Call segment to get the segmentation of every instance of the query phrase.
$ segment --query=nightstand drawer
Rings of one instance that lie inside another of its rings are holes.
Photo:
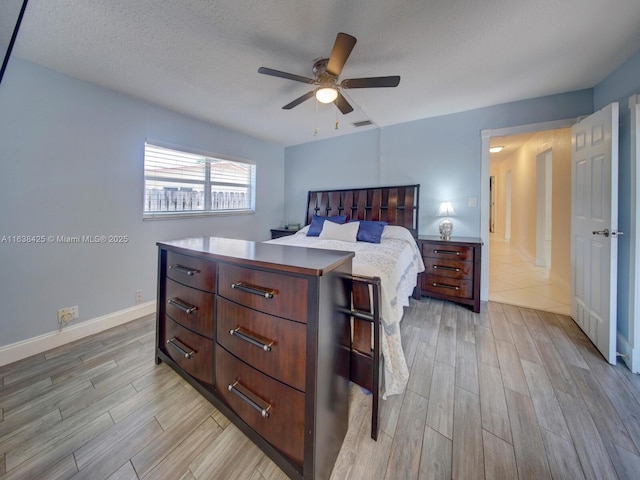
[[[304,430],[305,398],[304,394],[269,377],[247,365],[222,348],[216,348],[216,390],[233,411],[239,416],[259,434],[287,456],[299,464],[303,464],[304,452]]]
[[[165,310],[168,316],[185,327],[199,334],[212,339],[214,331],[214,294],[209,293],[186,286],[167,278],[166,281],[166,301]]]
[[[215,283],[216,279],[215,270],[215,263],[192,257],[171,252],[167,252],[166,267],[166,276],[185,285],[210,292],[215,292]]]
[[[440,275],[422,274],[422,290],[452,297],[464,298],[468,299],[473,298],[473,282],[466,280],[459,280],[441,276]]]
[[[245,362],[267,374],[301,391],[305,391],[305,363],[293,360],[306,357],[306,326],[303,324],[257,312],[224,299],[220,297],[217,307],[217,342]]]
[[[425,268],[425,274],[431,274],[456,279],[460,279],[471,280],[473,277],[473,263],[461,261],[427,257],[423,257]]]
[[[221,263],[219,267],[219,279],[218,294],[237,303],[259,311],[301,322],[306,323],[307,319],[307,305],[308,283],[306,279],[279,274]]]
[[[445,241],[438,243],[422,243],[422,255],[426,257],[444,259],[450,260],[473,261],[473,247],[462,246],[458,245],[447,245]]]
[[[159,338],[160,348],[172,359],[187,373],[202,383],[213,386],[213,341],[190,331],[166,316],[160,319],[160,333]]]

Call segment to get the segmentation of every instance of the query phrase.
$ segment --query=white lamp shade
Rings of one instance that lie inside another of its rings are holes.
[[[452,206],[450,202],[446,201],[441,203],[438,210],[437,215],[438,216],[444,217],[455,216],[455,211]]]
[[[317,100],[322,103],[328,103],[334,102],[338,95],[338,91],[335,88],[325,87],[317,89],[315,95]]]

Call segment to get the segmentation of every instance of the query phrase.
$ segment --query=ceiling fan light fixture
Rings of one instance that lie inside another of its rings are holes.
[[[316,98],[319,102],[327,104],[335,101],[338,95],[338,91],[334,88],[330,87],[323,87],[316,90],[315,94]]]

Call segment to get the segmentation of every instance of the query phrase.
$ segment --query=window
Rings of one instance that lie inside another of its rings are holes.
[[[253,213],[255,209],[255,199],[256,167],[253,162],[228,158],[223,156],[169,148],[156,143],[145,142],[144,171],[145,192],[143,214],[144,218],[159,218],[193,216],[227,213]]]

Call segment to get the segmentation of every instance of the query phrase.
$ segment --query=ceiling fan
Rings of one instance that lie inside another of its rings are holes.
[[[315,79],[263,67],[258,68],[258,73],[292,80],[317,86],[318,87],[294,100],[281,108],[289,110],[314,96],[322,103],[334,103],[343,114],[348,114],[354,109],[340,92],[340,89],[363,88],[396,87],[400,81],[400,76],[373,77],[363,78],[346,79],[338,83],[338,78],[357,40],[353,36],[343,33],[338,33],[329,58],[322,58],[315,61],[312,69],[315,75]]]

